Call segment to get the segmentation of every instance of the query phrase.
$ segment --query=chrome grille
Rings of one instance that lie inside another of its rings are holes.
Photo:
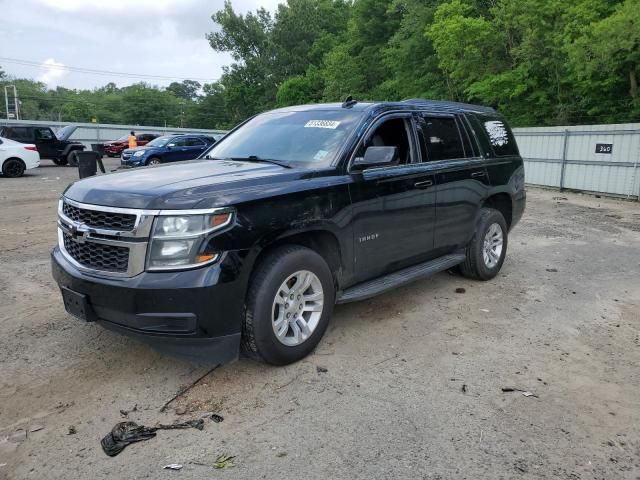
[[[73,240],[70,234],[63,232],[64,247],[67,253],[78,263],[88,268],[110,272],[127,272],[129,259],[129,248],[120,246],[102,244],[91,242],[79,243]]]
[[[135,226],[137,215],[130,214],[100,211],[80,208],[65,202],[63,204],[63,214],[71,220],[95,228],[123,231],[131,231]]]

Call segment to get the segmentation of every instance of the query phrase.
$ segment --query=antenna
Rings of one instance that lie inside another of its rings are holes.
[[[342,108],[350,108],[357,103],[357,101],[353,99],[354,98],[350,95],[349,95],[342,104]]]

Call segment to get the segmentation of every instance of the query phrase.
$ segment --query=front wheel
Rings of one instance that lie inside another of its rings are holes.
[[[148,163],[149,166],[154,165],[159,165],[161,162],[159,158],[155,157],[154,157],[150,159]]]
[[[325,260],[313,250],[304,247],[291,245],[280,247],[269,253],[260,263],[252,277],[247,295],[243,325],[243,350],[250,356],[274,365],[283,365],[295,362],[307,356],[319,343],[328,325],[335,300],[335,292],[332,274]]]
[[[466,259],[460,266],[461,273],[466,277],[481,280],[489,280],[495,277],[500,271],[506,255],[508,240],[508,229],[503,215],[497,210],[489,208],[481,208],[476,231],[472,240],[466,250]]]

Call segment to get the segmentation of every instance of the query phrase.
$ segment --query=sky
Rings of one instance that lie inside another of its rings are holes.
[[[232,63],[229,54],[213,52],[204,35],[216,29],[210,15],[223,8],[223,0],[0,0],[0,67],[14,77],[38,79],[54,89],[57,85],[69,88],[94,88],[113,82],[120,86],[142,81],[161,86],[167,86],[174,79],[134,78],[103,74],[99,75],[66,70],[62,66],[149,76],[175,77],[176,82],[186,78],[197,79],[201,83],[214,81],[222,74],[222,66]],[[245,13],[263,7],[273,12],[280,0],[232,0],[232,5],[237,12]],[[16,64],[3,59],[16,59],[24,63]]]

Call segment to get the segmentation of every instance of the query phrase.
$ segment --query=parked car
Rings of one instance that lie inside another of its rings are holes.
[[[19,177],[23,175],[25,170],[35,168],[40,165],[40,157],[35,144],[24,144],[5,138],[0,137],[0,170],[3,176],[11,178]]]
[[[50,127],[23,125],[12,125],[0,128],[0,137],[4,137],[22,143],[37,145],[36,146],[41,158],[50,159],[57,165],[65,165],[69,163],[69,157],[73,152],[82,151],[86,148],[81,142],[69,140],[70,136],[74,133],[77,128],[76,126],[66,126],[54,133]]]
[[[168,135],[156,138],[143,147],[139,147],[123,150],[121,157],[121,165],[128,167],[135,167],[186,160],[191,160],[200,156],[215,140],[211,136],[205,135],[184,135]]]
[[[105,154],[110,157],[117,157],[121,155],[123,151],[128,148],[128,134],[127,134],[114,141],[105,142]],[[159,137],[161,134],[151,133],[136,134],[137,146],[143,146],[147,144],[151,141]]]
[[[523,163],[509,125],[493,108],[456,103],[413,100],[404,102],[324,104],[289,107],[257,115],[226,135],[197,162],[149,170],[126,171],[82,180],[70,186],[59,200],[58,245],[52,252],[53,275],[61,289],[66,309],[73,315],[123,333],[140,337],[174,352],[205,356],[212,364],[235,360],[241,346],[248,355],[278,365],[298,361],[313,350],[326,330],[334,304],[365,299],[434,273],[456,267],[466,277],[486,281],[498,275],[506,256],[509,232],[522,217],[526,200]]]

